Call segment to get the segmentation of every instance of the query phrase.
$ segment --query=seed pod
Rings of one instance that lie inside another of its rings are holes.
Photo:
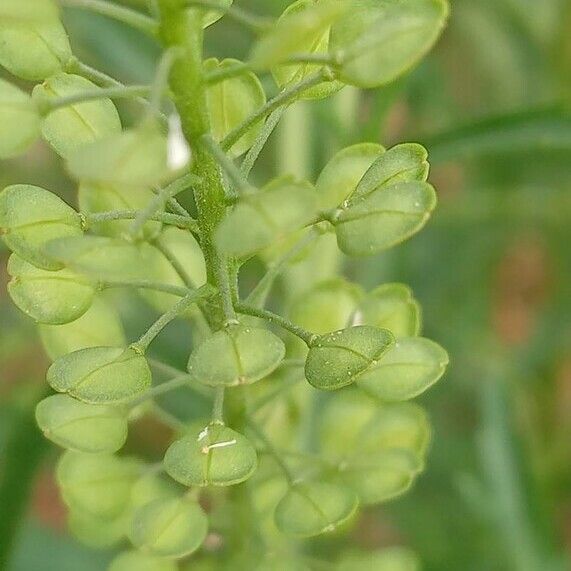
[[[242,325],[231,325],[222,330],[215,333],[207,339],[191,354],[188,364],[188,369],[198,381],[211,386],[234,386],[253,383],[264,378],[276,369],[285,356],[285,347],[281,339],[266,329],[250,327]]]
[[[107,454],[90,454],[68,451],[61,456],[57,467],[56,476],[64,502],[73,510],[78,510],[96,518],[108,520],[118,518],[129,506],[130,489],[143,468],[140,463],[130,458],[121,458]]]
[[[444,0],[407,0],[396,2],[378,2],[378,0],[355,0],[352,4],[352,8],[345,16],[334,23],[331,34],[330,48],[333,53],[340,53],[343,61],[339,71],[340,78],[343,82],[363,88],[377,87],[392,82],[411,68],[429,51],[440,35],[448,14],[448,3]]]
[[[61,156],[65,158],[81,147],[95,141],[121,132],[121,122],[116,107],[110,99],[104,98],[80,103],[57,109],[46,116],[42,122],[42,134],[44,138],[54,149]],[[72,96],[86,92],[95,91],[99,89],[97,85],[80,76],[63,73],[59,73],[46,79],[44,83],[35,87],[33,93],[33,98],[39,105],[48,104],[59,98]]]
[[[359,387],[378,399],[385,401],[401,401],[413,398],[421,394],[440,379],[444,373],[449,362],[448,355],[442,347],[430,340],[418,337],[399,339],[385,356],[374,371],[364,373],[358,380]]]
[[[164,460],[165,469],[170,476],[177,481],[187,486],[228,486],[237,484],[246,480],[252,476],[257,467],[257,457],[255,449],[246,437],[220,423],[212,423],[201,429],[193,430],[186,436],[174,442],[167,451]]]
[[[53,11],[53,7],[36,1],[30,4],[30,13],[24,6],[14,9],[13,5],[18,3],[23,5],[28,3],[21,0],[2,0],[2,4],[7,3],[7,9],[3,7],[8,17],[3,19],[0,12],[0,65],[4,67],[15,76],[32,81],[42,80],[62,70],[72,56],[71,49],[67,35],[62,25]],[[42,4],[44,13],[47,17],[40,19],[25,17],[30,15],[35,3],[41,7],[38,16],[42,13]],[[10,19],[10,14],[17,17]]]
[[[415,300],[409,287],[403,284],[393,283],[380,286],[366,295],[359,307],[356,318],[362,323],[390,330],[396,338],[416,336],[420,334],[421,326],[421,309],[419,303]]]
[[[334,571],[421,571],[421,565],[418,557],[409,549],[402,547],[392,547],[377,551],[370,551],[364,552],[352,551],[343,555],[334,567]]]
[[[127,420],[125,411],[117,407],[102,405],[89,405],[76,400],[66,395],[53,395],[41,401],[36,408],[36,420],[40,428],[46,437],[58,445],[71,450],[88,453],[114,453],[122,447],[127,437]]]
[[[333,531],[352,517],[358,506],[358,498],[350,489],[340,486],[325,482],[301,482],[292,486],[278,504],[275,511],[275,523],[279,530],[285,534],[298,537],[310,537]]]
[[[8,272],[12,279],[8,285],[8,291],[15,305],[26,314],[40,323],[55,325],[59,325],[71,322],[80,317],[88,310],[92,303],[95,293],[95,288],[93,283],[69,270],[49,271],[39,269],[14,254],[10,258],[8,264]]]
[[[134,545],[149,555],[167,558],[182,558],[196,551],[205,540],[208,529],[208,519],[199,504],[187,498],[177,498],[168,500],[158,499],[136,510],[133,516],[133,521],[129,536]]]
[[[221,249],[229,255],[241,257],[253,254],[290,235],[310,222],[317,214],[315,190],[308,184],[297,182],[290,177],[280,177],[269,184],[257,193],[245,196],[240,200],[233,210],[219,225],[216,234],[216,242]]]
[[[398,183],[376,191],[361,200],[357,199],[341,212],[334,223],[339,247],[346,254],[356,256],[374,254],[399,244],[412,236],[424,227],[436,205],[437,200],[434,188],[427,183],[418,181]]]
[[[39,137],[40,118],[38,112],[29,95],[7,81],[0,79],[0,159],[7,159],[24,153]]]
[[[72,508],[68,514],[68,526],[70,531],[81,543],[95,549],[108,549],[117,545],[125,539],[129,525],[129,513],[122,513],[114,518],[102,518],[94,516],[77,508]]]
[[[82,235],[81,220],[80,215],[56,195],[41,188],[29,185],[14,185],[5,188],[0,194],[0,229],[3,235],[3,240],[9,248],[23,259],[39,268],[50,270],[62,269],[64,265],[59,262],[52,260],[46,255],[45,246],[49,241],[59,238],[73,236],[78,236]]]
[[[346,148],[335,154],[322,171],[316,183],[316,187],[320,209],[325,210],[338,207],[354,192],[357,185],[369,168],[385,151],[383,147],[374,143],[361,143]]]
[[[220,10],[206,10],[203,17],[203,25],[205,28],[211,25],[217,21],[224,16],[224,12]],[[222,0],[216,3],[220,5],[220,6],[229,8],[233,4],[233,0]]]
[[[133,486],[131,491],[130,504],[133,509],[142,507],[156,500],[163,499],[161,500],[171,499],[179,496],[181,491],[181,487],[166,475],[151,472],[140,477]]]
[[[359,287],[340,279],[332,279],[318,284],[309,290],[303,292],[293,304],[289,313],[292,321],[308,330],[318,334],[324,334],[347,326],[361,296],[361,291]]]
[[[250,72],[218,82],[210,86],[207,91],[207,105],[212,127],[212,133],[216,141],[221,141],[235,128],[266,103],[266,96],[262,85],[254,73]],[[259,132],[263,126],[263,121],[259,121],[242,137],[231,147],[230,151],[233,156],[240,156],[252,146]],[[204,68],[206,72],[226,69],[242,62],[232,59],[225,59],[220,63],[215,57],[204,61]]]
[[[285,88],[289,84],[293,84],[302,81],[309,75],[319,70],[324,64],[319,65],[306,63],[279,66],[272,69],[272,73],[277,83],[281,88]],[[303,43],[299,44],[296,49],[296,53],[301,53],[321,55],[327,55],[329,45],[330,27],[322,30],[313,37],[304,38]],[[342,88],[343,84],[337,81],[331,81],[316,86],[302,93],[300,99],[318,99],[330,96]],[[298,0],[286,8],[279,20],[287,19],[291,15],[300,13],[306,10],[310,10],[317,5],[316,0]]]
[[[108,571],[177,571],[178,568],[175,562],[166,559],[154,557],[138,551],[127,551],[118,555],[111,563]]]
[[[145,357],[132,348],[96,347],[90,347],[58,358],[48,370],[47,381],[58,392],[67,393],[73,397],[88,403],[97,404],[107,404],[120,402],[135,397],[151,386],[151,373]]]
[[[120,319],[113,307],[99,298],[95,298],[91,307],[82,317],[68,324],[55,326],[40,324],[39,328],[41,340],[47,354],[52,361],[63,355],[92,346],[121,346],[127,344]]]
[[[354,383],[361,375],[368,374],[373,375],[375,370],[379,367],[379,360],[394,343],[394,338],[389,331],[370,326],[357,326],[327,334],[322,336],[312,345],[307,356],[305,367],[305,374],[308,381],[316,388],[324,390],[335,390]]]

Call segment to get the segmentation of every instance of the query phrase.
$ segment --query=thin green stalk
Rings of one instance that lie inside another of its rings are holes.
[[[146,357],[151,367],[173,377],[181,377],[187,374],[187,373],[173,366],[151,357]],[[188,388],[197,393],[203,396],[211,399],[213,392],[211,388],[198,382],[188,384]]]
[[[267,31],[275,21],[271,18],[260,16],[234,5],[228,6],[214,0],[187,0],[186,3],[189,6],[194,6],[218,10],[234,20],[238,23],[250,28],[254,31],[261,33]]]
[[[92,213],[83,213],[87,225],[101,222],[121,220],[136,220],[140,213],[138,210],[119,210],[115,211]],[[170,213],[163,212],[154,214],[147,219],[148,220],[161,222],[168,225],[172,225],[183,229],[187,229],[195,233],[199,232],[198,224],[196,220],[188,217]]]
[[[224,423],[224,410],[225,386],[218,386],[215,391],[215,396],[212,415],[212,421],[216,423]]]
[[[143,394],[135,398],[128,403],[130,408],[134,408],[147,401],[152,400],[162,395],[187,385],[193,380],[193,376],[189,374],[183,374],[179,376],[164,382],[151,388]]]
[[[234,65],[223,67],[209,71],[205,75],[205,82],[210,85],[214,84],[242,75],[251,71],[251,67],[246,62],[239,62]]]
[[[238,322],[237,317],[233,302],[232,289],[230,281],[230,274],[226,258],[223,258],[223,264],[218,268],[219,273],[218,278],[219,288],[225,325]]]
[[[109,281],[103,282],[99,285],[102,289],[119,287],[143,289],[146,289],[168,293],[182,297],[186,296],[189,292],[189,288],[142,280],[119,280],[115,281]]]
[[[176,48],[172,48],[167,50],[163,53],[156,70],[150,100],[150,112],[157,114],[161,112],[161,101],[164,93],[168,85],[168,78],[173,64],[177,56],[181,52]]]

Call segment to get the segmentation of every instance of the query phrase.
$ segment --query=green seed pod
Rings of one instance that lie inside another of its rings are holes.
[[[274,334],[266,329],[250,327],[242,325],[231,325],[222,330],[215,333],[195,349],[189,358],[188,371],[199,381],[210,386],[235,386],[247,384],[251,384],[264,378],[274,371],[285,356],[285,347],[283,341]]]
[[[334,571],[421,571],[421,567],[419,559],[411,550],[401,547],[393,547],[378,551],[360,552],[352,551],[343,555],[335,566]]]
[[[278,504],[275,511],[275,523],[279,530],[285,534],[298,537],[310,537],[333,531],[352,517],[358,506],[358,498],[350,489],[340,486],[325,482],[301,482],[292,486]]]
[[[95,298],[91,307],[82,317],[68,324],[56,326],[40,324],[39,329],[42,343],[47,354],[52,361],[59,357],[88,347],[99,346],[121,346],[127,344],[120,319],[114,308],[100,298]]]
[[[17,24],[24,25],[32,22],[36,23],[57,20],[59,14],[57,6],[52,0],[3,0],[0,6],[0,26],[13,25]]]
[[[73,177],[85,183],[139,188],[160,185],[167,179],[169,172],[167,164],[167,144],[166,139],[154,125],[148,124],[140,128],[105,137],[81,147],[68,155],[67,169]]]
[[[55,14],[50,14],[51,6],[46,7],[44,2],[44,9],[48,17],[44,19],[5,19],[0,19],[0,65],[4,67],[15,76],[32,81],[42,80],[61,71],[72,57],[71,47],[65,30]],[[17,8],[16,13],[9,7],[17,3],[26,4],[23,0],[8,0],[8,13],[19,14],[24,16],[28,13],[25,7]],[[3,5],[7,1],[2,0]],[[31,10],[34,5],[30,4]]]
[[[411,289],[403,284],[393,283],[381,285],[365,296],[358,309],[356,319],[362,323],[390,330],[396,338],[416,336],[420,334],[421,326],[421,308],[419,304],[414,298]]]
[[[202,429],[194,430],[183,438],[174,442],[167,451],[164,460],[165,469],[170,476],[177,481],[187,486],[228,486],[237,484],[246,480],[252,476],[257,467],[257,455],[255,449],[246,437],[220,423],[211,423]]]
[[[334,223],[339,247],[346,254],[356,256],[374,254],[399,244],[414,235],[424,227],[436,206],[437,200],[434,188],[428,183],[418,181],[400,183],[380,189],[361,200],[352,201],[348,208],[341,211]]]
[[[63,454],[58,463],[56,474],[57,480],[64,502],[73,510],[78,510],[96,518],[112,520],[117,518],[129,508],[130,489],[143,468],[140,463],[130,458],[121,458],[107,454],[90,454],[68,451]]]
[[[324,64],[319,65],[306,63],[285,65],[273,68],[272,72],[277,84],[283,89],[289,84],[293,84],[301,81],[313,73],[319,70]],[[330,28],[326,28],[314,37],[305,37],[303,43],[298,44],[296,51],[302,53],[321,55],[327,55],[329,44]],[[330,96],[342,88],[343,84],[337,81],[333,81],[318,85],[304,92],[300,97],[302,99],[318,99]],[[303,12],[305,10],[310,10],[317,4],[316,0],[298,0],[286,8],[279,20],[285,19],[291,15]]]
[[[251,54],[250,61],[253,67],[261,70],[271,68],[283,62],[306,46],[320,41],[329,30],[333,22],[339,19],[346,9],[346,3],[335,1],[325,1],[302,10],[296,9],[291,10],[279,19],[277,23],[256,44]]]
[[[309,290],[303,292],[291,307],[289,314],[292,321],[308,330],[318,334],[322,334],[340,329],[347,326],[356,308],[362,294],[360,288],[341,279],[333,279],[318,284]]]
[[[204,28],[209,26],[216,22],[224,16],[224,12],[220,10],[206,10],[203,17],[203,24]],[[233,0],[221,0],[216,3],[223,7],[229,8],[233,4]]]
[[[128,531],[129,521],[129,513],[123,513],[114,518],[99,518],[75,508],[73,508],[69,511],[68,518],[68,526],[70,531],[81,543],[95,549],[108,549],[115,546],[124,540]]]
[[[438,381],[444,373],[449,362],[449,358],[446,352],[442,347],[430,340],[418,337],[399,339],[385,356],[374,371],[364,373],[358,380],[359,387],[378,399],[385,401],[401,401],[413,398],[421,394]]]
[[[379,156],[363,176],[356,188],[351,200],[365,197],[382,188],[401,182],[419,181],[423,182],[427,180],[429,171],[428,154],[425,148],[417,144],[408,143],[395,146]]]
[[[309,184],[297,182],[290,177],[280,177],[267,185],[257,193],[245,196],[240,200],[233,210],[219,225],[216,234],[216,242],[221,249],[229,255],[238,256],[247,256],[263,249],[295,232],[313,220],[317,213],[315,191]]]
[[[326,210],[338,207],[353,194],[358,183],[371,166],[385,151],[383,147],[374,143],[362,143],[345,148],[333,156],[321,173],[316,184],[319,206],[322,210]]]
[[[47,374],[47,381],[56,391],[68,394],[87,403],[98,404],[108,404],[124,401],[139,395],[151,386],[151,372],[144,356],[132,348],[98,347],[90,347],[58,358],[50,367]]]
[[[42,122],[42,134],[44,138],[60,156],[66,158],[79,148],[95,141],[121,132],[121,122],[116,107],[110,99],[103,98],[96,100],[80,103],[57,109],[46,116]],[[58,73],[34,88],[33,97],[39,106],[48,105],[59,98],[73,96],[86,92],[96,91],[99,87],[90,81],[80,76],[63,73]]]
[[[71,450],[88,453],[113,453],[120,449],[126,441],[128,431],[126,412],[120,408],[104,405],[89,405],[76,400],[66,395],[53,395],[41,401],[36,408],[36,420],[40,428],[46,437],[58,445]]]
[[[15,305],[26,314],[40,323],[55,325],[59,325],[71,322],[77,319],[87,311],[91,305],[95,294],[95,287],[93,283],[69,270],[49,271],[39,269],[14,254],[10,258],[8,264],[8,272],[12,279],[8,285],[8,291]]]
[[[48,242],[54,239],[65,237],[82,235],[82,227],[80,215],[56,195],[44,189],[29,185],[14,185],[5,188],[0,194],[0,230],[3,235],[3,239],[8,248],[30,263],[40,268],[48,270],[57,270],[63,268],[63,264],[50,259],[46,254],[45,247]]]
[[[365,374],[372,374],[379,366],[379,360],[394,343],[394,338],[389,331],[371,326],[357,326],[331,333],[322,336],[312,345],[307,356],[305,367],[305,374],[308,381],[316,388],[326,390],[335,390],[354,383],[361,376]]]
[[[165,475],[152,472],[153,473],[143,475],[133,486],[130,499],[132,508],[136,509],[148,504],[155,500],[164,499],[171,499],[179,496],[181,490],[179,485]]]
[[[119,554],[111,563],[107,571],[177,571],[178,567],[175,563],[167,559],[154,557],[138,551],[129,551]]]
[[[266,96],[262,85],[254,73],[250,72],[212,84],[206,91],[208,112],[210,116],[213,137],[218,141],[222,141],[230,132],[266,103]],[[260,130],[263,126],[263,122],[259,121],[242,137],[230,148],[231,155],[239,156],[246,152],[254,143]],[[206,72],[226,69],[242,62],[232,59],[226,59],[221,62],[214,58],[204,61],[204,68]]]
[[[7,81],[0,79],[0,159],[6,159],[23,154],[39,137],[40,118],[38,112],[29,95]]]
[[[187,498],[177,498],[165,500],[158,499],[135,511],[129,536],[133,544],[147,554],[154,556],[168,558],[182,558],[196,551],[202,544],[206,537],[208,529],[208,518],[198,503]]]
[[[430,50],[442,31],[448,14],[448,3],[444,0],[411,0],[383,2],[376,0],[355,0],[350,11],[333,25],[331,35],[330,48],[333,53],[339,53],[343,62],[339,71],[340,79],[346,83],[365,88],[376,87],[390,83],[416,65],[425,54]]]

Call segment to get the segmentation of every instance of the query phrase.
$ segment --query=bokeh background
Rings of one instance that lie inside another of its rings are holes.
[[[447,347],[453,365],[444,379],[422,399],[436,428],[427,471],[407,497],[367,512],[351,540],[365,549],[404,544],[417,551],[424,571],[561,571],[571,569],[571,4],[569,0],[452,0],[452,17],[442,40],[421,66],[389,88],[368,92],[347,89],[331,100],[296,106],[270,144],[256,172],[262,178],[287,170],[314,179],[332,152],[360,140],[378,141],[387,146],[401,141],[417,141],[428,147],[433,167],[431,180],[439,190],[440,205],[428,228],[406,244],[366,262],[347,263],[347,276],[369,287],[388,280],[410,283],[424,308],[425,334]],[[56,450],[36,432],[32,417],[34,404],[42,394],[46,360],[33,324],[14,308],[6,295],[6,248],[0,247],[0,553],[12,552],[11,561],[0,561],[0,569],[11,571],[101,571],[110,555],[82,547],[65,531],[65,515],[52,477]],[[102,17],[68,8],[64,16],[76,52],[82,59],[129,83],[149,82],[158,56],[154,47],[138,34]],[[17,182],[40,184],[73,201],[73,189],[59,161],[45,146],[37,145],[26,157],[0,165],[0,187]],[[251,37],[235,24],[222,21],[208,32],[208,51],[213,55],[246,55]],[[165,435],[152,423],[141,423],[130,440],[130,449],[151,453],[164,447]],[[288,0],[236,0],[237,4],[278,15]],[[130,315],[145,321],[144,309],[126,307]],[[134,121],[136,110],[124,105],[123,114]]]

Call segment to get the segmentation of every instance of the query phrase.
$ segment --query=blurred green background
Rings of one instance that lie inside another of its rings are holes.
[[[298,106],[272,140],[256,173],[263,178],[287,169],[314,179],[333,151],[360,140],[378,141],[386,146],[403,141],[417,141],[428,147],[433,167],[431,179],[439,191],[440,205],[428,228],[406,244],[377,257],[347,265],[348,276],[368,287],[391,280],[410,284],[424,307],[425,334],[447,347],[453,364],[445,379],[422,400],[435,425],[434,442],[426,473],[407,497],[366,512],[352,540],[364,548],[406,544],[418,553],[425,571],[563,571],[571,568],[571,2],[567,0],[453,0],[451,21],[440,43],[420,67],[391,87],[369,92],[346,90],[332,100]],[[0,551],[6,552],[4,543],[13,539],[13,559],[0,562],[0,568],[12,571],[100,571],[110,554],[86,550],[66,533],[64,514],[52,476],[56,450],[39,436],[32,422],[33,405],[42,392],[46,361],[33,325],[13,307],[5,292],[7,250],[0,249]],[[150,81],[156,60],[156,49],[140,35],[102,17],[69,8],[64,17],[78,57],[129,83]],[[73,201],[73,190],[59,160],[44,146],[38,145],[26,157],[1,164],[0,186],[20,182],[40,184]],[[246,56],[251,36],[233,23],[222,21],[208,31],[208,51],[213,55]],[[148,451],[163,445],[155,426],[142,426],[132,437],[131,447]],[[236,0],[237,4],[277,15],[288,4],[287,0]],[[123,107],[126,118],[137,110]]]

